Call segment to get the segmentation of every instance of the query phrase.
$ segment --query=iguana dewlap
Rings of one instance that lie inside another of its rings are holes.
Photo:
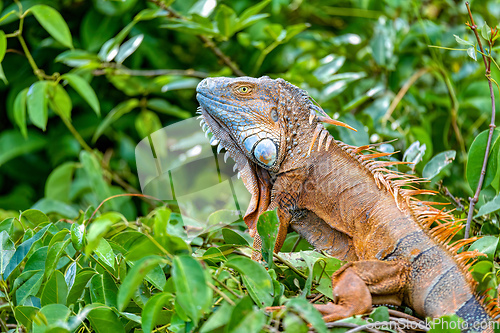
[[[468,271],[468,262],[478,253],[464,252],[456,255],[456,250],[474,240],[467,240],[448,245],[449,240],[460,230],[461,224],[455,222],[452,216],[413,198],[413,194],[430,193],[410,186],[418,179],[386,169],[395,162],[373,160],[389,154],[380,153],[362,154],[371,147],[354,147],[335,141],[324,128],[322,122],[341,124],[329,118],[311,99],[306,92],[281,79],[243,77],[239,78],[209,78],[202,81],[196,89],[202,117],[213,134],[212,144],[225,148],[236,163],[244,183],[252,197],[244,219],[255,239],[255,246],[260,246],[260,239],[256,233],[256,221],[262,212],[277,208],[280,224],[275,251],[280,251],[289,228],[296,231],[316,248],[349,262],[332,276],[334,303],[316,306],[327,322],[368,312],[374,304],[408,305],[421,316],[434,317],[454,313],[463,318],[470,330],[477,324],[477,331],[492,331],[490,325],[500,312],[493,301],[486,302],[474,292],[476,284]],[[431,224],[438,225],[429,230]]]

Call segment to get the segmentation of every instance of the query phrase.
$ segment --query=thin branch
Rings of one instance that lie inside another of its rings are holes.
[[[333,328],[337,327],[344,328],[356,329],[360,327],[362,327],[362,331],[363,330],[370,333],[382,333],[379,330],[369,327],[366,325],[361,326],[353,323],[339,322],[333,322],[329,323],[326,323],[327,327],[329,328]]]
[[[213,41],[213,40],[203,35],[197,35],[200,40],[204,43],[205,47],[209,48],[225,65],[229,67],[234,74],[238,76],[245,76],[245,73],[239,69],[239,67],[225,54],[221,51]],[[167,6],[160,0],[148,0],[155,4],[159,7],[168,12],[170,17],[177,18],[177,19],[186,20],[186,18],[179,14],[171,8]]]
[[[476,37],[482,56],[485,67],[485,74],[488,80],[490,95],[492,106],[491,121],[489,127],[489,131],[487,143],[480,176],[476,191],[474,197],[470,198],[470,202],[464,238],[469,238],[469,234],[475,205],[478,201],[479,195],[484,181],[489,154],[493,133],[496,126],[495,123],[495,114],[496,110],[495,105],[495,100],[493,88],[490,76],[491,76],[490,65],[491,67],[491,58],[486,56],[479,36],[477,31],[477,27],[474,22],[469,3],[466,1],[466,5],[471,22],[471,24],[466,23],[474,33]],[[490,42],[490,51],[492,46]]]
[[[390,105],[383,118],[382,119],[382,123],[386,123],[397,106],[409,89],[416,81],[416,80],[429,71],[429,69],[427,68],[422,68],[411,76],[408,80],[402,87],[399,91],[394,99]]]
[[[206,282],[209,287],[215,292],[218,294],[232,306],[235,306],[235,302],[232,300],[224,293],[215,286],[209,282]]]
[[[200,78],[204,78],[208,77],[208,73],[193,70],[189,69],[188,70],[168,69],[146,70],[134,70],[126,68],[115,68],[110,66],[109,68],[114,68],[115,71],[114,74],[119,75],[123,74],[124,75],[136,76],[151,77],[166,75],[175,75],[195,77]],[[105,75],[109,73],[106,69],[100,69],[92,71],[94,76],[100,76]]]
[[[458,198],[454,196],[453,195],[446,186],[443,186],[442,182],[439,182],[438,185],[438,189],[439,191],[442,195],[451,199],[454,206],[462,211],[466,210],[465,209],[464,205],[461,203],[460,198]]]

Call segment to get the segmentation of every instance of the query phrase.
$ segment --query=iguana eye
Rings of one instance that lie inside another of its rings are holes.
[[[241,93],[245,94],[249,92],[250,90],[251,89],[247,86],[242,86],[238,88],[238,91]]]

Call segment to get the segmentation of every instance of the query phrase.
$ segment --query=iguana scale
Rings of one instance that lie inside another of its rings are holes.
[[[333,302],[316,306],[326,321],[332,321],[367,312],[376,304],[408,305],[419,315],[432,318],[453,313],[464,319],[468,328],[486,332],[493,332],[491,324],[500,314],[496,301],[476,294],[476,284],[468,270],[473,260],[480,253],[468,251],[457,254],[457,250],[477,238],[461,240],[449,245],[450,241],[462,227],[450,214],[431,206],[432,202],[419,201],[413,195],[433,193],[414,186],[420,179],[390,170],[390,166],[401,162],[380,161],[376,159],[390,154],[373,151],[370,146],[354,147],[335,140],[323,126],[323,122],[339,125],[343,124],[330,118],[304,91],[282,79],[240,77],[242,78],[207,78],[196,87],[202,120],[213,134],[211,143],[225,149],[235,161],[243,181],[252,197],[244,219],[254,239],[254,247],[260,247],[260,239],[256,232],[256,223],[260,214],[267,210],[277,209],[280,225],[274,251],[280,251],[289,228],[296,231],[317,249],[349,262],[332,275]]]

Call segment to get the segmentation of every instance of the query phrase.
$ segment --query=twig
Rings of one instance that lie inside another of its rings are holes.
[[[199,39],[203,42],[205,46],[211,50],[225,65],[229,67],[234,74],[238,76],[245,76],[245,73],[239,69],[239,67],[225,54],[221,51],[211,39],[203,35],[197,35]],[[170,17],[172,17],[183,20],[187,20],[183,16],[164,4],[161,0],[148,0],[164,10],[168,11]]]
[[[347,328],[356,329],[361,327],[362,329],[360,330],[365,330],[366,332],[373,333],[380,333],[382,332],[378,330],[370,327],[367,327],[367,325],[362,325],[362,326],[355,324],[351,323],[339,322],[332,322],[330,323],[326,323],[326,326],[329,328],[339,327],[343,328]],[[351,332],[353,330],[351,330],[347,332]]]
[[[218,294],[232,306],[235,306],[235,304],[233,300],[232,300],[224,293],[215,286],[209,282],[207,282],[207,284],[209,287],[210,288]]]
[[[111,66],[107,67],[115,70],[114,74],[116,75],[125,74],[123,75],[137,76],[150,77],[166,75],[174,75],[195,77],[200,78],[204,78],[208,77],[208,74],[204,72],[187,69],[189,70],[168,69],[146,70],[134,70],[126,68],[118,68]],[[106,69],[100,69],[92,71],[94,76],[100,76],[105,75],[109,73]]]
[[[296,249],[302,238],[300,235],[299,235],[291,250],[291,252],[295,252]]]
[[[298,275],[307,280],[308,276],[298,270],[289,262],[278,254],[277,253],[273,253],[274,257],[279,261],[287,266]],[[313,282],[315,282],[314,280]]]
[[[489,127],[489,131],[487,143],[480,176],[476,191],[474,197],[470,198],[470,202],[464,238],[469,238],[470,228],[474,211],[474,207],[478,200],[485,176],[486,170],[492,138],[493,133],[496,126],[495,123],[495,101],[493,88],[490,76],[491,74],[490,68],[491,64],[491,58],[485,56],[485,53],[479,36],[477,31],[477,27],[474,22],[469,3],[466,1],[466,5],[471,22],[471,24],[466,23],[474,33],[476,37],[482,56],[485,67],[485,74],[488,80],[491,102],[492,100],[492,106],[491,121]],[[490,44],[490,53],[491,51],[491,42]]]
[[[356,327],[345,332],[348,333],[352,333],[359,332],[364,330],[370,333],[370,329],[374,329],[375,331],[379,331],[375,329],[384,326],[388,326],[392,328],[398,325],[396,322],[387,321],[385,322],[376,322],[363,325]]]
[[[465,210],[465,208],[461,202],[460,199],[454,196],[453,195],[446,186],[443,186],[442,182],[439,182],[438,185],[438,189],[441,194],[451,199],[454,206],[458,208],[463,211]]]
[[[416,80],[429,71],[429,69],[427,68],[422,68],[411,76],[408,80],[402,87],[399,91],[394,99],[390,105],[383,118],[382,119],[382,123],[386,123],[397,106],[409,89],[416,81]]]
[[[408,320],[415,321],[421,323],[423,323],[423,321],[418,318],[417,318],[406,313],[391,309],[388,309],[388,313],[393,316],[396,317],[403,318]]]

